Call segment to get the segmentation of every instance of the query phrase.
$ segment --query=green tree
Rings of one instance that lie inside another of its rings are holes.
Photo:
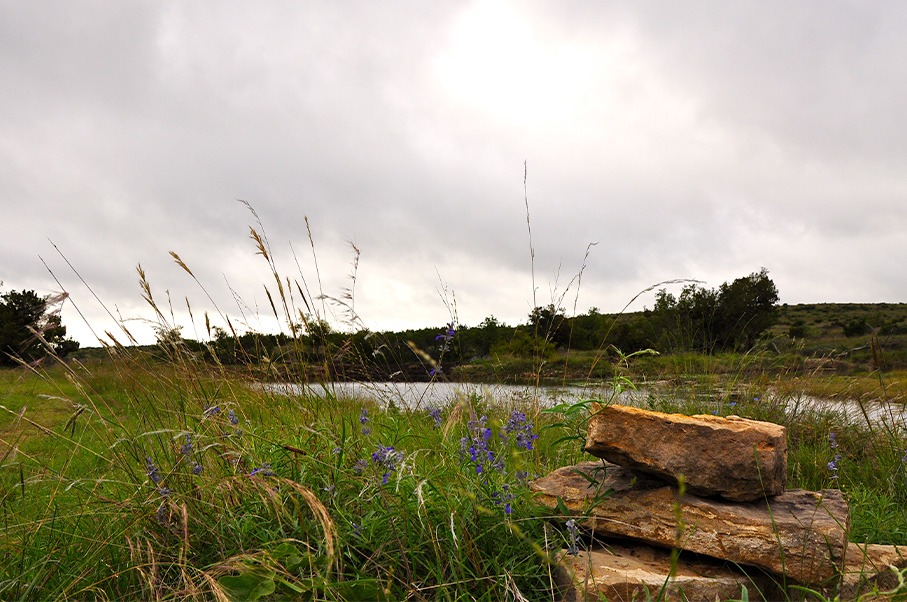
[[[566,316],[562,308],[556,308],[553,303],[546,306],[539,306],[534,308],[529,315],[529,323],[533,328],[536,336],[560,346],[566,346],[569,342],[570,334]]]
[[[719,289],[717,314],[719,318],[717,333],[717,342],[719,347],[728,348],[749,349],[755,344],[759,336],[777,322],[777,308],[779,297],[776,286],[769,277],[766,268],[760,271],[724,284]]]
[[[492,315],[490,315],[483,320],[475,330],[476,332],[475,341],[476,347],[474,351],[476,356],[483,357],[487,357],[490,353],[492,348],[501,338],[501,331],[504,326],[499,320]]]
[[[41,359],[50,353],[61,357],[78,348],[78,342],[66,338],[66,327],[61,325],[61,318],[53,306],[62,301],[65,295],[53,299],[39,296],[33,291],[11,291],[0,295],[0,365],[16,365],[18,359],[27,362],[33,362]]]
[[[333,333],[333,329],[328,321],[322,318],[314,318],[310,317],[305,324],[305,329],[307,334],[315,345],[324,345],[327,343],[329,336]]]
[[[707,289],[692,284],[684,287],[678,298],[663,290],[657,293],[655,307],[651,312],[646,311],[646,318],[652,323],[656,337],[655,346],[664,350],[694,350],[710,353],[724,349],[749,349],[755,344],[760,335],[777,322],[778,291],[764,268],[760,271],[724,284],[717,289]]]
[[[655,306],[651,313],[647,313],[647,317],[654,326],[655,339],[652,344],[662,350],[694,350],[710,353],[715,350],[718,343],[718,335],[716,331],[716,313],[718,309],[718,292],[691,284],[685,286],[678,298],[662,289],[657,293]]]

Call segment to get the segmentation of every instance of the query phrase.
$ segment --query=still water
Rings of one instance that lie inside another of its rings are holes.
[[[572,402],[591,398],[600,399],[604,395],[610,395],[610,389],[574,387],[539,387],[493,384],[435,382],[431,383],[377,382],[362,383],[358,382],[337,382],[313,385],[277,384],[268,385],[269,389],[290,394],[299,394],[305,392],[321,396],[333,396],[339,398],[366,398],[383,405],[394,404],[414,409],[449,406],[464,398],[475,399],[506,405],[536,403],[543,407],[549,407],[563,401]]]
[[[415,409],[450,406],[465,398],[483,400],[487,403],[524,407],[528,404],[545,408],[564,402],[571,403],[587,399],[608,400],[615,403],[647,408],[657,399],[681,402],[691,396],[689,391],[683,392],[667,387],[653,387],[622,391],[616,397],[610,385],[542,387],[512,385],[438,382],[428,383],[377,382],[373,383],[339,382],[319,385],[271,384],[265,386],[271,390],[293,395],[304,393],[341,398],[367,398],[385,407],[393,405]],[[765,399],[741,400],[741,405],[756,404],[782,404],[788,414],[796,415],[805,412],[825,412],[843,414],[851,423],[866,424],[867,418],[875,425],[887,425],[892,428],[903,429],[907,424],[907,406],[894,403],[867,402],[860,404],[851,400],[832,400],[802,395],[789,397],[772,397],[770,393]],[[722,414],[735,413],[726,400],[722,402],[720,392],[712,391],[700,393],[701,399],[718,410],[720,404],[726,404],[721,409]],[[741,406],[740,414],[748,413]]]

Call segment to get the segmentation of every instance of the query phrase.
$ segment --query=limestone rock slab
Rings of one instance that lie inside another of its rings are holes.
[[[717,600],[740,599],[742,586],[746,587],[752,600],[767,595],[772,583],[762,575],[748,576],[734,567],[705,559],[680,557],[674,576],[668,579],[671,568],[669,551],[639,544],[632,546],[611,543],[571,556],[562,553],[558,578],[564,602],[577,602],[583,600],[607,600],[611,602],[625,602],[655,599],[664,586],[661,601],[713,602]]]
[[[570,513],[577,517],[577,523],[601,535],[631,538],[661,546],[672,546],[736,563],[758,567],[810,586],[823,586],[834,578],[843,566],[849,525],[849,513],[847,504],[838,490],[825,490],[819,493],[792,489],[767,501],[736,503],[690,495],[679,497],[677,489],[642,473],[598,461],[561,468],[531,483],[539,502],[556,511],[559,498]],[[679,538],[674,504],[678,502],[684,526]],[[610,496],[599,495],[612,488]],[[603,463],[607,469],[601,475]]]
[[[616,405],[601,407],[589,420],[586,445],[586,452],[616,464],[649,473],[676,484],[680,474],[684,475],[688,492],[704,496],[718,495],[732,501],[750,501],[781,493],[785,489],[787,466],[786,427],[772,423],[735,417],[669,414]]]
[[[898,585],[898,579],[890,567],[900,570],[907,568],[907,547],[890,545],[850,543],[846,553],[844,568],[840,586],[837,592],[841,600],[853,600],[875,589],[882,592],[893,589]]]

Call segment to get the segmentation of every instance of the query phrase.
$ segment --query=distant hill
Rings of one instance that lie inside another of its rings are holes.
[[[788,334],[791,328],[805,328],[804,338],[810,339],[845,338],[869,334],[884,335],[907,334],[907,303],[821,303],[789,305],[784,304],[779,307],[779,321],[772,331],[778,334]]]

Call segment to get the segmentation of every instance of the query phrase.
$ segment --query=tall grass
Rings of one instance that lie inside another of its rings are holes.
[[[67,401],[88,406],[69,427],[64,415],[45,417],[44,431],[21,422],[2,437],[7,453],[1,474],[4,535],[0,549],[0,596],[4,599],[251,599],[273,593],[303,599],[461,599],[499,599],[515,590],[532,599],[552,596],[550,554],[561,536],[538,517],[526,492],[526,480],[551,468],[549,459],[538,450],[550,447],[550,431],[538,442],[532,417],[472,397],[441,409],[384,411],[372,404],[312,395],[273,394],[242,381],[132,357],[82,374],[77,389],[65,391]],[[62,368],[26,375],[8,387],[4,406],[14,413],[33,390],[66,383]]]
[[[0,598],[7,600],[60,599],[199,599],[242,600],[278,597],[319,600],[548,598],[554,597],[551,552],[560,547],[561,535],[540,517],[528,494],[527,481],[564,461],[576,461],[575,452],[551,456],[552,430],[538,438],[538,408],[509,408],[475,397],[462,397],[446,407],[411,408],[336,397],[330,386],[305,388],[301,394],[286,394],[262,387],[224,366],[203,361],[183,344],[171,308],[161,306],[144,271],[139,266],[141,293],[155,313],[160,346],[153,355],[113,343],[106,362],[4,373],[0,506],[4,534],[0,541]],[[267,291],[271,312],[287,327],[300,362],[305,349],[301,335],[323,319],[325,298],[344,307],[354,323],[353,289],[331,300],[320,291],[313,295],[300,271],[295,282],[281,276],[257,216],[250,236],[274,277]],[[217,308],[222,325],[236,337],[233,321]],[[178,254],[171,253],[177,264],[195,280],[194,273]],[[135,341],[124,326],[122,336]]]
[[[294,395],[259,386],[247,375],[201,358],[182,343],[170,309],[161,305],[140,268],[141,293],[155,313],[161,345],[154,355],[112,343],[106,361],[0,373],[0,521],[0,599],[309,600],[437,599],[442,600],[557,599],[553,560],[561,548],[577,546],[575,524],[565,526],[534,504],[526,481],[580,460],[588,403],[566,404],[545,412],[534,399],[518,406],[462,394],[443,407],[417,407],[338,397],[330,385],[306,387]],[[891,425],[869,428],[836,415],[807,411],[766,395],[768,383],[753,376],[753,360],[743,359],[727,388],[707,379],[705,396],[694,387],[675,387],[671,395],[652,388],[645,402],[652,410],[734,414],[784,423],[790,431],[790,486],[844,488],[853,510],[853,538],[858,541],[907,544],[907,492],[904,433]],[[347,292],[332,298],[310,287],[301,270],[293,280],[281,275],[257,215],[250,237],[274,277],[267,287],[270,310],[291,336],[287,353],[301,363],[307,351],[302,336],[323,321],[326,301],[343,308],[349,325],[357,324],[353,300],[355,269]],[[604,350],[581,369],[611,381],[612,402],[619,387],[632,386],[633,365],[652,361],[643,355],[607,360]],[[668,379],[678,385],[718,371],[712,358],[678,356],[672,360]],[[539,357],[531,367],[539,377],[547,367],[566,374],[565,362]],[[214,316],[228,333],[238,334],[230,317],[218,307]],[[176,263],[197,282],[190,266],[174,253]],[[211,318],[205,315],[206,332],[212,334]]]

